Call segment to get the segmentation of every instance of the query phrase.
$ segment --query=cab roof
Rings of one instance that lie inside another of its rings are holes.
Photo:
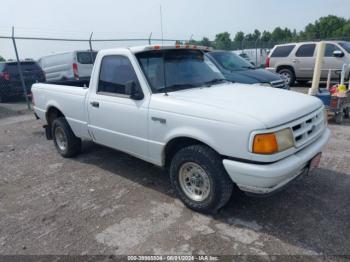
[[[181,49],[191,49],[196,50],[209,51],[213,50],[211,47],[201,46],[186,44],[182,45],[178,44],[174,45],[166,45],[157,44],[153,45],[135,46],[123,48],[119,48],[109,49],[109,51],[115,50],[126,49],[130,50],[133,53],[137,53],[146,51],[157,50],[162,50]]]

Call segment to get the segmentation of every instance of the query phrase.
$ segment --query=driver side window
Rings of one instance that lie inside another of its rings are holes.
[[[124,56],[116,55],[109,56],[105,56],[102,61],[101,66],[98,87],[97,93],[101,93],[126,95],[125,85],[130,81],[134,81],[138,86],[139,83],[135,72],[128,58]]]

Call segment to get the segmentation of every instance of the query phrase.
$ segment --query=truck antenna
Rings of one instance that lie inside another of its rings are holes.
[[[162,11],[162,7],[160,4],[160,19],[161,33],[162,45],[162,47],[164,42],[163,27],[163,18]]]

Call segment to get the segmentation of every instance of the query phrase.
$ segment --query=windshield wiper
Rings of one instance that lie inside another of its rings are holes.
[[[203,83],[203,85],[209,86],[210,87],[211,85],[218,84],[223,82],[227,82],[227,80],[222,78],[216,78],[214,79],[213,79],[209,81]]]
[[[200,84],[176,84],[169,86],[158,89],[157,92],[173,91],[177,91],[186,89],[193,88],[200,86]]]

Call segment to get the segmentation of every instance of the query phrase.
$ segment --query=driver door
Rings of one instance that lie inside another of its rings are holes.
[[[128,57],[121,55],[108,55],[102,58],[99,79],[97,85],[96,93],[91,94],[88,99],[89,125],[89,130],[95,142],[122,151],[126,152],[144,159],[148,157],[147,123],[148,107],[147,97],[142,100],[133,100],[126,93],[125,86],[127,82],[133,81],[139,86],[140,84],[132,65]]]

